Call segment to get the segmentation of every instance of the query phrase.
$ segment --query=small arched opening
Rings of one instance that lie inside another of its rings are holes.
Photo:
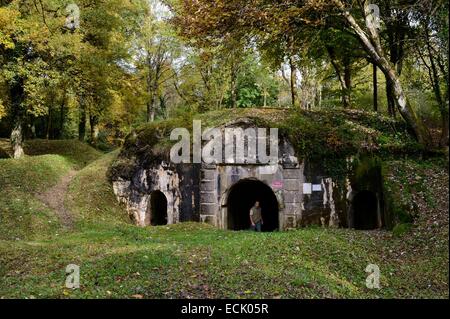
[[[378,202],[377,197],[375,193],[370,191],[362,191],[357,193],[353,199],[352,204],[352,212],[353,228],[359,230],[369,230],[378,229],[382,225],[379,225],[378,210]]]
[[[226,203],[227,207],[227,221],[228,229],[233,230],[247,230],[251,228],[250,216],[249,213],[256,201],[260,202],[262,218],[264,223],[262,226],[262,230],[267,232],[274,231],[279,229],[279,210],[278,201],[272,189],[267,185],[261,181],[250,179],[245,179],[238,182],[232,186],[229,192]]]
[[[147,222],[149,225],[156,226],[167,225],[168,221],[167,208],[167,203],[168,205],[167,199],[163,192],[159,191],[153,191],[150,196],[150,202],[148,207],[147,216]]]

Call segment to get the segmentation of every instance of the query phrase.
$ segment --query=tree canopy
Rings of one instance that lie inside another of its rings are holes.
[[[448,146],[448,3],[440,0],[426,1],[379,1],[376,6],[366,1],[317,1],[217,0],[113,1],[80,0],[76,4],[63,0],[0,1],[0,135],[10,137],[16,158],[24,154],[21,145],[24,138],[38,137],[51,139],[76,138],[107,148],[117,145],[139,124],[181,114],[203,112],[225,108],[273,107],[300,108],[307,110],[338,107],[371,110],[402,118],[407,123],[419,142],[427,148]]]

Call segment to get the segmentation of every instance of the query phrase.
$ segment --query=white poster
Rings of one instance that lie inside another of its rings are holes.
[[[303,194],[312,194],[312,184],[310,183],[304,183],[303,186]]]

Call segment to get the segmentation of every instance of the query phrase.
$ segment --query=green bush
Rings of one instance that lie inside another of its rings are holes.
[[[393,228],[392,233],[394,237],[401,237],[408,232],[412,228],[412,224],[410,223],[402,223],[398,224]]]

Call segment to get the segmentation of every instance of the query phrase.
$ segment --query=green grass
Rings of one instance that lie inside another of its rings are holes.
[[[448,175],[448,165],[443,158],[433,158],[426,160],[409,159],[399,160],[390,160],[383,163],[384,186],[387,203],[390,208],[394,222],[409,224],[420,211],[417,198],[419,193],[421,198],[430,209],[436,208],[437,201],[443,190],[441,189],[442,183],[439,185],[433,185],[438,179],[446,178],[445,171]],[[431,181],[430,177],[435,177]]]
[[[80,169],[97,159],[103,154],[87,144],[80,142],[77,140],[41,140],[37,139],[35,140],[29,140],[25,142],[24,150],[26,154],[32,156],[48,154],[55,154],[60,155],[73,164],[75,168]]]
[[[0,160],[0,188],[1,192],[0,201],[0,239],[4,239],[23,240],[55,234],[59,226],[59,222],[53,213],[42,203],[37,199],[36,194],[43,191],[56,184],[63,175],[67,174],[72,167],[71,163],[61,156],[57,155],[45,155],[34,157],[27,157],[19,160],[7,159]]]
[[[122,207],[117,202],[110,183],[105,178],[107,169],[112,160],[116,158],[118,152],[112,152],[95,161],[79,172],[72,182],[69,189],[69,193],[67,197],[67,203],[70,210],[78,213],[79,220],[84,222],[89,221],[97,223],[100,222],[128,222],[129,220]]]
[[[77,169],[97,158],[102,154],[88,145],[75,141],[57,141],[33,140],[26,143],[26,153],[37,155],[33,156],[28,155],[19,160],[7,159],[0,159],[0,239],[27,240],[54,236],[59,233],[59,222],[54,213],[49,210],[35,195],[42,193],[54,185],[72,169]]]
[[[126,139],[122,154],[129,158],[144,153],[149,153],[157,159],[168,154],[171,146],[176,142],[169,140],[171,131],[175,128],[185,128],[192,132],[193,120],[200,120],[203,129],[222,126],[237,119],[247,118],[257,127],[279,128],[281,134],[288,136],[290,141],[301,156],[329,156],[334,157],[338,156],[354,155],[359,152],[382,153],[388,152],[413,153],[420,151],[420,147],[408,132],[404,123],[377,113],[354,110],[342,109],[319,110],[313,111],[278,109],[265,109],[241,108],[231,111],[226,109],[209,112],[193,116],[188,114],[182,117],[148,123],[140,127]]]
[[[378,242],[369,234],[345,230],[306,229],[284,233],[258,234],[247,232],[230,233],[204,225],[188,223],[165,227],[142,229],[129,225],[95,225],[78,233],[67,234],[57,239],[28,242],[1,242],[0,250],[8,253],[2,254],[3,281],[0,287],[0,295],[5,297],[76,298],[130,298],[137,293],[146,298],[192,297],[201,298],[220,297],[241,298],[339,298],[448,297],[445,270],[438,270],[448,262],[443,256],[432,259],[420,259],[410,264],[383,259]],[[70,291],[64,288],[65,267],[73,262],[81,268],[81,290]],[[370,290],[365,287],[365,268],[370,262],[380,266],[382,273],[381,290]]]
[[[183,298],[187,297],[206,298],[448,298],[448,238],[442,228],[436,228],[431,235],[434,239],[422,235],[414,237],[421,228],[416,224],[406,233],[396,238],[389,232],[365,232],[339,229],[309,228],[286,232],[264,233],[222,231],[210,226],[196,223],[188,223],[159,227],[139,228],[130,224],[123,209],[117,204],[105,176],[106,168],[117,154],[111,153],[100,158],[79,171],[72,183],[65,202],[76,217],[76,227],[71,231],[61,232],[58,225],[39,233],[28,234],[34,227],[21,226],[18,218],[7,224],[10,230],[19,229],[26,234],[20,241],[11,236],[0,238],[0,298]],[[5,193],[1,188],[1,198],[9,197],[12,202],[17,201],[15,212],[28,209],[30,215],[43,220],[39,215],[41,204],[33,201],[26,203],[37,189],[50,186],[72,166],[63,157],[28,157],[22,162],[0,161],[0,180],[14,178],[9,187],[13,193]],[[381,290],[371,290],[365,287],[366,267],[370,263],[379,265],[381,272]],[[65,289],[66,266],[70,264],[80,265],[80,290]],[[26,186],[22,193],[16,190],[23,185],[13,172],[27,176],[33,186]],[[54,218],[53,212],[44,210],[47,218]],[[42,171],[48,170],[52,166],[48,177],[42,177]],[[7,204],[0,200],[2,216]],[[28,167],[29,161],[39,161]],[[430,170],[438,170],[432,164]]]

